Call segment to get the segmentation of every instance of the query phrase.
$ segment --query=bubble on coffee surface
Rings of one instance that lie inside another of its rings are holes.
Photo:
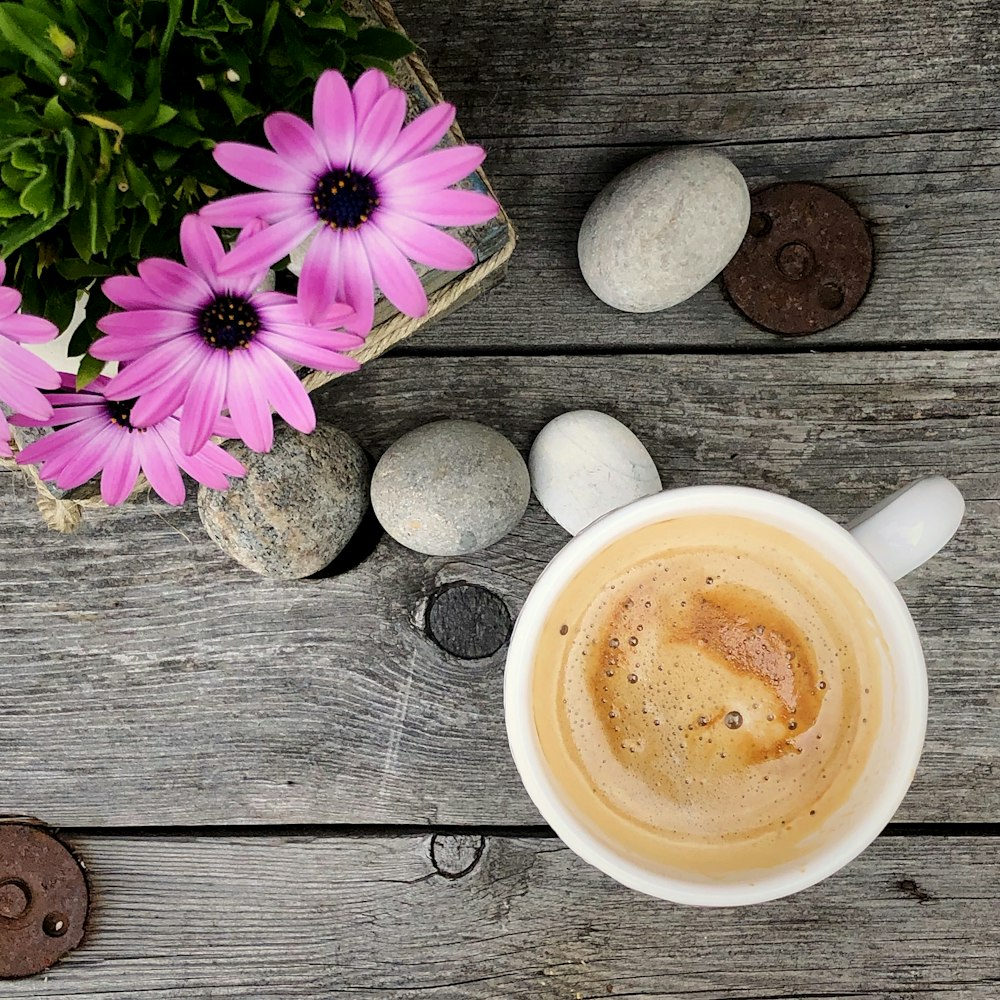
[[[734,730],[739,729],[743,724],[743,717],[739,711],[734,710],[727,713],[724,719],[724,722],[728,729]]]

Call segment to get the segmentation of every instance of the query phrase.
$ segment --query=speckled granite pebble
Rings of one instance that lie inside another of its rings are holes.
[[[358,528],[368,504],[368,462],[361,448],[343,430],[320,424],[312,435],[305,435],[276,420],[274,447],[269,454],[257,454],[239,442],[226,446],[248,469],[245,479],[233,481],[229,492],[222,493],[201,487],[198,494],[199,515],[209,535],[230,557],[259,574],[280,579],[300,579],[322,570],[341,552]]]
[[[617,176],[599,193],[582,222],[578,240],[578,257],[583,276],[593,292],[606,303],[622,311],[645,312],[665,309],[689,298],[720,273],[739,248],[746,234],[750,213],[750,198],[744,178],[732,162],[711,150],[692,148],[659,153],[636,163]]]
[[[498,432],[477,422],[447,420],[427,424],[401,437],[384,453],[373,474],[371,493],[374,511],[386,531],[404,546],[428,555],[456,555],[476,551],[497,542],[522,519],[531,490],[526,464],[514,446]]]

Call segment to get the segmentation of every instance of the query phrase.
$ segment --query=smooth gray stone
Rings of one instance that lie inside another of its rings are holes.
[[[592,291],[607,304],[627,312],[648,312],[666,309],[692,296],[719,274],[735,254],[746,234],[750,213],[750,198],[745,180],[734,164],[723,156],[705,149],[688,148],[656,154],[632,165],[610,182],[593,201],[582,223],[578,240],[578,257],[583,276]]]
[[[424,425],[398,439],[384,454],[375,469],[371,492],[373,510],[386,531],[405,547],[430,555],[457,555],[484,549],[506,535],[522,518],[530,495],[529,473],[521,455],[507,439],[494,430],[476,422],[447,420]]]
[[[343,431],[328,425],[319,425],[311,435],[304,435],[283,423],[276,423],[274,446],[267,455],[253,452],[240,442],[226,446],[247,468],[246,478],[234,481],[227,493],[200,487],[198,495],[199,515],[210,537],[232,558],[260,575],[282,579],[295,579],[309,576],[325,568],[343,550],[359,526],[368,504],[368,461],[360,446]]]

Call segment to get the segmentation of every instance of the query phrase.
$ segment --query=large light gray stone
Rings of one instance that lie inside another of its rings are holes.
[[[595,199],[582,222],[578,242],[578,255],[583,276],[594,293],[606,303],[622,311],[647,312],[665,309],[689,298],[719,274],[734,255],[745,237],[750,217],[750,198],[745,180],[734,164],[723,156],[705,149],[688,148],[656,154],[630,166],[609,183]]]
[[[281,579],[294,579],[309,576],[325,568],[343,550],[359,526],[368,504],[368,462],[363,450],[343,430],[320,424],[311,435],[304,435],[285,424],[276,422],[274,445],[269,454],[254,453],[239,441],[226,448],[248,468],[246,478],[233,481],[228,492],[217,492],[202,486],[198,494],[199,515],[210,537],[232,558],[258,574]]]
[[[398,439],[383,455],[374,472],[371,491],[372,504],[379,521],[393,538],[410,549],[429,555],[457,555],[484,549],[508,533],[522,518],[530,495],[529,475],[524,460],[511,443],[497,431],[476,422],[447,420],[424,425]]]

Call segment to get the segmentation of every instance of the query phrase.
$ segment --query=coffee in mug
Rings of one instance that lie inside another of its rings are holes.
[[[795,855],[798,846],[847,801],[870,756],[880,721],[886,642],[865,600],[844,573],[800,538],[764,521],[724,514],[694,514],[653,522],[616,539],[582,566],[554,601],[537,642],[533,672],[533,714],[542,754],[569,807],[593,834],[646,866],[708,873],[771,868]]]

